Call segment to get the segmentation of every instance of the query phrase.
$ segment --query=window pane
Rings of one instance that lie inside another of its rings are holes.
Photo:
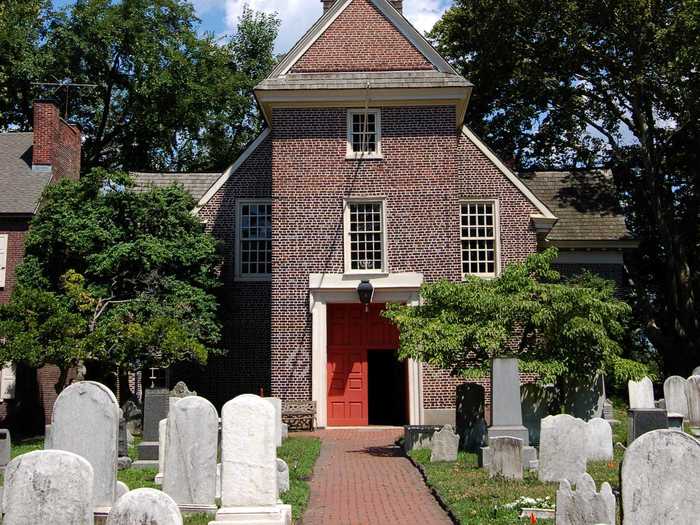
[[[242,204],[240,210],[239,240],[240,244],[240,275],[269,275],[271,271],[272,226],[271,219],[272,205],[268,203]]]
[[[462,269],[464,274],[495,275],[496,269],[496,238],[495,217],[495,206],[490,203],[470,203],[461,205]]]
[[[373,153],[377,151],[378,134],[377,117],[375,113],[366,113],[362,112],[352,113],[351,130],[350,129],[352,151],[356,153]]]
[[[350,203],[349,207],[350,211],[349,239],[350,245],[350,269],[355,270],[382,270],[383,256],[382,207],[382,203]]]

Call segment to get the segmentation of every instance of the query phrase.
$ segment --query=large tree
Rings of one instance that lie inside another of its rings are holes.
[[[84,88],[58,92],[62,108],[67,111],[70,119],[80,124],[86,137],[84,148],[84,167],[157,170],[191,170],[222,169],[231,162],[258,131],[261,124],[252,93],[253,86],[265,77],[274,64],[273,48],[279,24],[276,17],[246,9],[234,34],[228,38],[200,32],[200,23],[191,4],[184,0],[77,0],[71,7],[56,11],[46,0],[9,0],[0,7],[0,41],[3,51],[0,57],[0,129],[31,129],[31,103],[35,98],[52,94],[52,89],[44,89],[32,83],[70,79],[73,83],[98,84],[94,89]]]
[[[440,51],[476,86],[468,119],[469,126],[486,138],[503,157],[516,160],[520,168],[589,166],[595,164],[613,166],[629,224],[642,245],[630,264],[633,279],[635,311],[646,327],[646,333],[659,351],[665,372],[687,374],[700,360],[700,335],[698,258],[699,211],[698,172],[700,148],[700,71],[700,2],[696,0],[594,0],[583,2],[560,0],[456,0],[431,33]],[[593,180],[589,189],[593,198],[596,190]]]

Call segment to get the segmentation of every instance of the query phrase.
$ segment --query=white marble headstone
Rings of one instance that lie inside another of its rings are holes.
[[[687,380],[686,389],[686,394],[688,405],[688,418],[690,426],[694,428],[700,427],[700,375],[698,376],[692,376]]]
[[[577,480],[574,492],[568,480],[562,480],[556,495],[556,525],[616,525],[616,501],[610,485],[606,482],[601,485],[601,491],[597,492],[595,483],[589,474],[585,473]]]
[[[286,462],[279,458],[276,461],[277,468],[278,486],[278,490],[280,495],[288,491],[290,487],[290,479],[289,468]]]
[[[442,429],[434,434],[431,440],[431,462],[439,462],[444,461],[451,462],[456,461],[458,457],[459,439],[459,435],[455,433],[451,425],[445,425]]]
[[[590,461],[605,461],[613,459],[613,441],[612,428],[609,422],[600,418],[594,418],[586,423],[587,453],[587,459]]]
[[[693,371],[691,375],[700,375],[700,365],[693,370]]]
[[[490,477],[494,477],[499,476],[508,479],[523,480],[523,448],[524,444],[522,439],[509,437],[496,437],[489,439],[489,447],[491,456],[491,460],[488,467]]]
[[[573,483],[586,471],[587,459],[587,426],[585,421],[566,414],[545,417],[541,423],[539,470],[539,480],[557,482],[565,479]]]
[[[107,525],[183,525],[183,520],[179,508],[173,499],[163,492],[149,488],[141,488],[127,493],[118,500],[111,510],[107,519]]]
[[[648,377],[644,377],[643,379],[637,382],[632,380],[628,381],[629,405],[629,409],[636,409],[655,408],[653,388],[653,384]]]
[[[275,438],[276,446],[279,447],[282,445],[282,400],[278,398],[268,397],[264,399],[274,407],[275,411]]]
[[[119,421],[119,408],[114,394],[105,386],[99,383],[88,381],[82,381],[71,385],[62,391],[54,404],[51,434],[52,449],[72,452],[84,458],[92,465],[94,473],[94,487],[93,494],[95,507],[111,507],[116,498],[117,444]]]
[[[93,468],[85,459],[73,453],[60,450],[43,450],[28,453],[16,458],[9,463],[4,474],[4,486],[2,507],[4,512],[3,525],[55,524],[86,525],[94,525],[93,492]]]
[[[167,445],[167,417],[159,422],[159,440],[158,461],[159,471],[155,478],[155,484],[162,486],[165,468],[165,453]]]
[[[671,376],[666,379],[664,383],[664,397],[666,405],[666,408],[669,413],[682,415],[686,420],[688,417],[688,403],[686,395],[687,380],[685,378],[678,376]]]

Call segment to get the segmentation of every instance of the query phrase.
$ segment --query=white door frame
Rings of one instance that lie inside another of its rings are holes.
[[[356,275],[330,274],[311,274],[309,278],[310,300],[310,310],[312,317],[312,398],[316,403],[316,426],[322,428],[327,427],[327,305],[337,303],[359,303],[357,288],[364,277]],[[375,289],[373,299],[374,303],[398,302],[416,306],[420,300],[419,290],[423,282],[423,275],[418,273],[399,273],[401,274],[369,275],[365,278],[370,281]],[[419,362],[408,359],[409,424],[416,425],[423,423],[422,368]]]

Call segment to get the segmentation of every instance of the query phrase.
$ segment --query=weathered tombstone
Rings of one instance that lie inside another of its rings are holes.
[[[167,448],[167,419],[164,419],[159,422],[159,450],[158,469],[158,473],[155,477],[155,484],[161,486],[163,481],[165,466],[165,452]]]
[[[76,454],[60,450],[31,451],[10,461],[5,471],[2,509],[4,513],[2,525],[59,524],[82,525],[94,525],[93,508],[93,469],[89,462]]]
[[[691,375],[693,376],[695,375],[699,375],[700,377],[700,366],[697,366],[693,371]]]
[[[282,400],[278,398],[269,397],[265,398],[262,398],[272,405],[275,410],[275,438],[276,446],[279,447],[282,445]]]
[[[613,402],[608,399],[607,398],[604,404],[603,416],[603,420],[604,419],[608,421],[615,421],[614,408],[612,403]]]
[[[700,375],[694,375],[687,380],[686,389],[686,393],[688,404],[688,419],[690,427],[690,431],[696,436],[700,435]]]
[[[561,414],[554,416],[549,416],[543,419],[541,425],[540,455],[539,462],[539,480],[557,482],[565,479],[571,482],[576,480],[586,471],[587,457],[587,442],[586,422],[566,414]]]
[[[437,425],[408,425],[404,427],[404,448],[405,452],[409,452],[413,450],[420,449],[431,448],[431,441],[434,434],[442,428]]]
[[[130,491],[128,487],[124,482],[118,481],[117,480],[116,496],[116,500],[117,500]]]
[[[653,388],[653,385],[651,381],[648,377],[644,377],[643,379],[637,382],[631,380],[628,381],[629,407],[632,409],[641,408],[639,409],[655,408]]]
[[[485,445],[487,430],[487,426],[485,418],[485,391],[483,386],[475,383],[465,383],[458,386],[456,390],[456,427],[457,433],[460,437],[460,446],[465,450],[471,452],[477,452]]]
[[[595,483],[589,474],[585,473],[580,476],[575,484],[577,490],[573,491],[571,485],[568,480],[562,480],[556,495],[556,525],[616,525],[616,501],[610,485],[606,482],[601,485],[601,491],[597,492]]]
[[[144,408],[143,415],[143,441],[138,445],[139,461],[135,462],[134,467],[139,468],[156,468],[158,457],[158,425],[161,420],[167,418],[168,415],[170,392],[167,388],[150,388],[145,390]]]
[[[668,429],[668,419],[666,410],[654,408],[652,409],[630,409],[628,412],[628,437],[627,441],[628,445],[642,435],[655,430]]]
[[[48,424],[46,425],[45,426],[44,447],[45,450],[52,449],[52,445],[51,434],[52,425]]]
[[[459,445],[459,437],[454,431],[452,425],[445,425],[442,429],[434,434],[431,441],[431,462],[447,461],[450,462],[457,460]]]
[[[588,376],[582,375],[569,376],[565,379],[563,385],[563,396],[564,412],[586,421],[593,418],[601,418],[603,414],[604,404],[606,397],[604,378],[602,374]]]
[[[107,525],[183,525],[183,519],[176,503],[166,494],[158,490],[147,488],[142,488],[131,491],[118,500],[107,517]]]
[[[489,439],[489,449],[491,456],[488,469],[490,477],[494,477],[499,476],[508,479],[523,480],[523,461],[522,456],[523,442],[521,439],[508,437],[498,437]]]
[[[92,465],[94,476],[93,498],[95,508],[109,508],[115,500],[117,461],[117,439],[119,419],[119,408],[114,394],[105,386],[99,383],[88,381],[83,381],[71,385],[62,391],[56,400],[53,409],[51,437],[53,449],[72,452],[84,458]]]
[[[218,415],[214,406],[203,397],[186,397],[177,402],[172,408],[167,419],[167,443],[164,468],[163,491],[173,498],[183,511],[200,511],[215,510],[218,421]]]
[[[628,447],[624,455],[621,471],[622,504],[625,524],[644,525],[689,525],[697,523],[700,515],[700,485],[697,481],[697,474],[700,470],[700,442],[684,433],[672,430],[656,430],[643,435]]]
[[[613,443],[612,428],[608,422],[601,418],[594,418],[586,423],[587,443],[586,448],[587,452],[586,456],[588,461],[607,461],[613,459]]]
[[[244,394],[224,404],[222,411],[222,507],[216,514],[216,523],[236,522],[253,523],[263,523],[271,525],[291,525],[291,506],[278,504],[278,490],[275,437],[275,409],[260,397],[250,394]]]
[[[290,486],[290,481],[289,468],[287,464],[283,459],[277,458],[276,463],[277,468],[278,490],[279,494],[285,493],[289,490]]]
[[[118,439],[118,457],[128,457],[128,444],[126,422],[121,409],[119,409],[119,414]]]
[[[221,482],[222,464],[218,462],[217,466],[216,481],[216,498],[220,500],[221,498]]]
[[[127,425],[127,429],[131,435],[142,435],[143,431],[143,411],[135,399],[128,399],[122,407],[123,412]]]
[[[666,408],[669,413],[674,414],[679,414],[686,418],[688,417],[688,403],[686,394],[687,382],[685,378],[678,376],[671,376],[666,379],[664,383],[664,398],[666,402]]]
[[[524,425],[528,429],[529,443],[534,446],[539,445],[540,437],[540,423],[542,419],[550,415],[554,415],[558,413],[557,404],[557,393],[555,387],[551,386],[541,386],[535,383],[522,385],[521,390],[521,400],[523,420]]]
[[[169,397],[169,409],[172,409],[175,404],[181,399],[186,397],[190,397],[197,396],[197,391],[190,391],[186,384],[180,380],[170,392]]]
[[[283,441],[288,438],[289,428],[287,423],[282,423],[282,439]]]
[[[0,467],[4,468],[11,460],[11,435],[9,430],[5,429],[0,429]]]

